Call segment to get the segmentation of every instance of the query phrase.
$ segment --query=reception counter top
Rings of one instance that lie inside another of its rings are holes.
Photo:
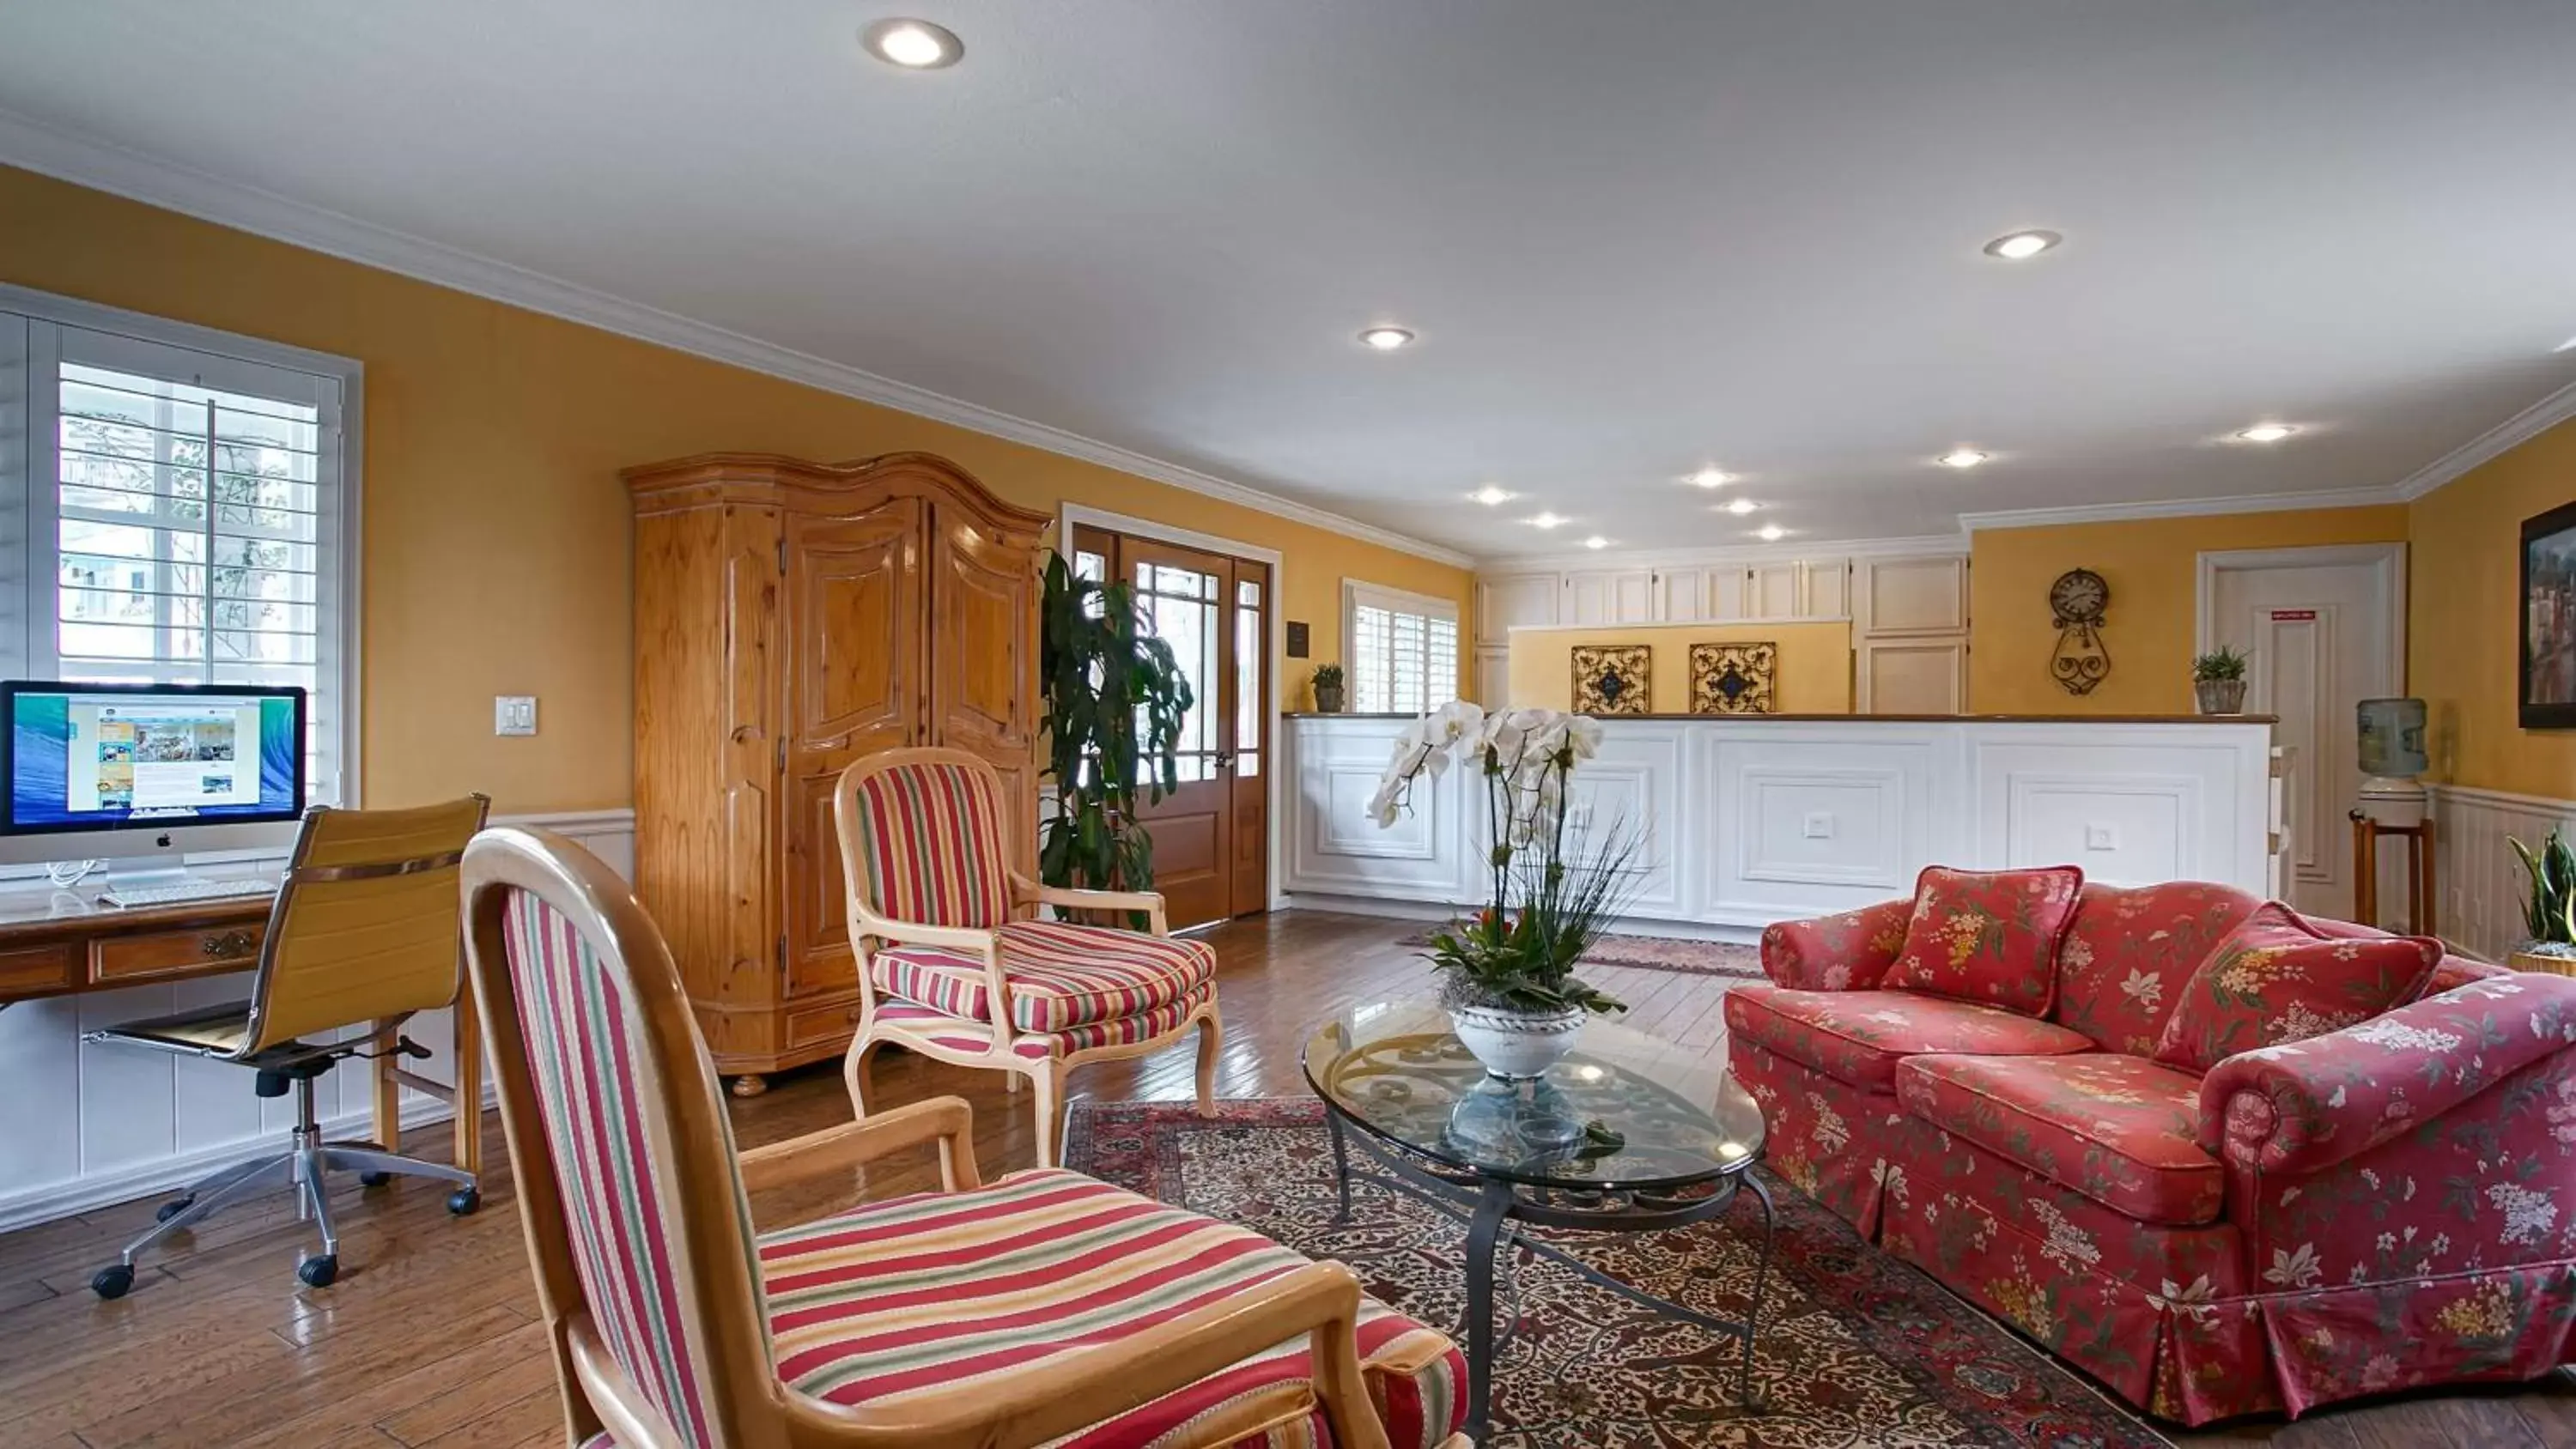
[[[2187,877],[2276,895],[2277,797],[2269,717],[1623,716],[1606,719],[1601,752],[1573,777],[1577,823],[1622,821],[1641,832],[1640,879],[1628,913],[1635,929],[1742,935],[1778,920],[1830,913],[1908,893],[1925,864],[1981,869],[2075,863],[2092,879],[2124,885]],[[1288,719],[1282,889],[1297,904],[1439,915],[1480,900],[1486,883],[1482,793],[1462,769],[1417,784],[1409,813],[1383,830],[1364,811],[1409,716],[1303,715]]]

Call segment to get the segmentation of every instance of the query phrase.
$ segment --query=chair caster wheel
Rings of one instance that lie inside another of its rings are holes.
[[[318,1288],[330,1286],[336,1279],[338,1264],[336,1254],[326,1254],[307,1258],[298,1266],[297,1275],[300,1280],[309,1286]]]
[[[156,1212],[156,1221],[167,1222],[193,1205],[196,1197],[192,1194],[170,1200],[160,1205]]]
[[[392,1181],[394,1175],[390,1172],[373,1171],[360,1173],[358,1179],[362,1186],[368,1188],[380,1187]]]
[[[103,1268],[94,1274],[90,1285],[94,1293],[103,1301],[120,1298],[130,1291],[134,1282],[134,1270],[130,1265],[119,1264]]]
[[[480,1191],[474,1187],[461,1187],[452,1192],[446,1200],[446,1205],[451,1214],[460,1217],[474,1213],[480,1206]]]

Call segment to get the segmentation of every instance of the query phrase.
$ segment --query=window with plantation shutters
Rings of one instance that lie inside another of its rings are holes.
[[[1458,673],[1457,612],[1455,603],[1348,580],[1344,584],[1347,686],[1352,710],[1364,713],[1422,713],[1456,698]]]
[[[0,477],[10,492],[0,564],[12,570],[0,645],[10,675],[36,678],[300,686],[309,692],[308,786],[317,804],[344,800],[354,669],[344,588],[352,507],[345,455],[359,372],[352,362],[0,287]]]

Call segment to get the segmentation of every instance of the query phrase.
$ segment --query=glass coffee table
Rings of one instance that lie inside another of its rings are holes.
[[[1712,1317],[1636,1289],[1546,1242],[1521,1236],[1519,1245],[1660,1313],[1742,1342],[1739,1401],[1753,1409],[1752,1350],[1770,1263],[1775,1214],[1769,1192],[1749,1169],[1761,1153],[1765,1129],[1757,1104],[1707,1051],[1677,1047],[1600,1019],[1587,1023],[1578,1049],[1538,1080],[1509,1081],[1489,1075],[1451,1033],[1447,1012],[1430,999],[1413,998],[1362,1004],[1315,1027],[1303,1050],[1306,1078],[1326,1105],[1339,1188],[1341,1221],[1349,1220],[1356,1145],[1359,1179],[1427,1203],[1466,1225],[1466,1335],[1470,1378],[1466,1435],[1480,1443],[1486,1435],[1496,1343],[1494,1312],[1495,1253],[1507,1222],[1604,1232],[1661,1232],[1714,1218],[1731,1208],[1739,1189],[1749,1189],[1761,1207],[1763,1234],[1749,1310],[1740,1323]]]

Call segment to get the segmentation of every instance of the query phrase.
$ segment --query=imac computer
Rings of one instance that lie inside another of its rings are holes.
[[[182,869],[184,853],[289,847],[306,804],[307,692],[295,687],[7,681],[0,691],[0,864],[103,860],[108,863],[110,896],[171,898],[229,893],[218,887],[197,888]]]

